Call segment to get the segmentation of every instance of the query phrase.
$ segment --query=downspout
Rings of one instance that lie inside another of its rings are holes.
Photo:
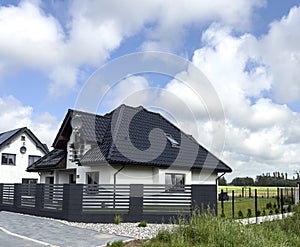
[[[116,193],[116,186],[117,174],[121,172],[125,167],[125,165],[123,165],[119,170],[114,173],[114,186],[113,201],[113,208],[115,208]]]

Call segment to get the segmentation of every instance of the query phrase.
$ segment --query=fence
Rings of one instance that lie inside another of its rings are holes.
[[[219,215],[227,217],[238,218],[257,216],[262,216],[283,213],[291,211],[294,205],[299,203],[299,188],[272,188],[272,190],[260,189],[258,186],[257,188],[249,189],[247,194],[240,192],[244,190],[236,191],[232,189],[231,193],[227,190],[222,189],[218,199],[219,199],[220,208]]]
[[[189,217],[192,211],[195,207],[202,208],[210,208],[217,214],[217,189],[216,185],[185,185],[173,187],[162,185],[144,185],[140,184],[120,185],[94,185],[72,184],[55,185],[45,184],[0,184],[0,210],[9,211],[72,221],[112,223],[116,215],[120,215],[125,222],[139,222],[143,220],[155,223],[169,222],[177,219],[178,216]]]

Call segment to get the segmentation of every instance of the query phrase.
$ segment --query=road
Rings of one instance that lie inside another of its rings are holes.
[[[107,234],[87,229],[79,228],[67,225],[55,220],[45,218],[0,211],[0,247],[28,247],[39,247],[43,246],[58,247],[93,247],[106,246],[106,242],[112,242],[118,240],[124,240],[122,241],[130,240],[130,238],[126,237]]]

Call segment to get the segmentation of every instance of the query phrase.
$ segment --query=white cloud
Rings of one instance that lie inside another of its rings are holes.
[[[139,1],[135,0],[123,1],[72,1],[64,13],[67,24],[63,27],[54,16],[42,10],[43,5],[38,1],[28,1],[24,0],[17,6],[9,5],[0,7],[0,74],[9,73],[11,68],[28,67],[40,70],[47,74],[52,81],[49,90],[52,96],[63,95],[76,87],[78,73],[77,71],[81,65],[90,66],[98,66],[110,57],[111,52],[118,48],[124,39],[141,32],[146,35],[146,41],[142,46],[146,49],[150,48],[162,50],[170,50],[180,44],[180,36],[184,36],[184,30],[190,26],[213,20],[218,20],[226,24],[242,29],[250,27],[250,19],[254,8],[264,5],[265,0],[245,1],[219,1],[215,0],[208,3],[195,0],[191,0],[183,2],[178,0],[172,1]]]
[[[10,130],[23,127],[27,127],[39,138],[42,143],[46,143],[50,149],[59,127],[59,123],[55,117],[48,113],[44,113],[40,115],[35,116],[33,108],[30,106],[25,106],[18,100],[12,96],[8,96],[0,99],[0,112],[1,118],[0,133]]]
[[[299,68],[300,66],[300,35],[299,31],[300,19],[300,7],[295,7],[290,10],[289,15],[284,17],[279,21],[273,22],[270,26],[268,34],[263,37],[260,42],[259,52],[263,58],[265,63],[269,65],[272,71],[274,78],[274,83],[273,85],[276,97],[281,102],[292,102],[300,99],[300,82],[299,84],[300,72]]]
[[[205,74],[216,89],[223,104],[226,118],[226,144],[224,148],[224,158],[227,163],[232,166],[235,172],[230,176],[236,176],[240,174],[254,176],[261,172],[268,172],[277,170],[293,172],[299,161],[300,149],[299,132],[298,126],[300,119],[300,115],[292,111],[287,104],[280,104],[271,99],[273,87],[278,91],[278,73],[294,73],[294,69],[284,71],[285,65],[277,61],[277,67],[283,65],[279,72],[274,70],[274,64],[269,62],[266,58],[270,54],[276,55],[282,51],[271,50],[272,47],[266,48],[265,43],[268,38],[267,36],[259,40],[249,34],[238,36],[233,36],[230,29],[213,24],[203,35],[204,46],[194,53],[193,62]],[[286,84],[281,80],[280,85],[283,94],[288,94],[285,90]],[[271,26],[270,34],[277,23]],[[285,49],[284,54],[293,54]],[[290,41],[286,40],[287,47]],[[295,84],[294,80],[288,83]],[[276,45],[276,40],[272,40]]]

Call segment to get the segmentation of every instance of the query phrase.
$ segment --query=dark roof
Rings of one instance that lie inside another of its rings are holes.
[[[55,169],[62,169],[66,168],[66,151],[57,149],[55,149],[53,150],[29,166],[28,166],[27,170],[28,172],[43,171],[49,171]]]
[[[49,150],[46,144],[41,143],[39,139],[26,127],[22,127],[24,128],[20,128],[12,130],[6,132],[0,133],[0,149],[11,142],[16,137],[25,133],[35,142],[36,146],[42,150],[45,154],[49,152]]]
[[[93,114],[79,111],[69,110],[58,133],[53,144],[54,148],[62,149],[66,149],[66,145],[72,132],[71,122],[72,116],[79,115],[82,122],[82,126],[80,130],[81,137],[94,146],[84,155],[80,161],[81,165],[87,165],[98,164],[105,161],[111,164],[120,164],[146,166],[183,168],[202,169],[214,169],[219,172],[232,172],[231,168],[224,163],[202,146],[197,143],[193,137],[184,133],[178,128],[159,114],[149,111],[142,107],[136,108],[122,105],[113,111],[103,116]],[[170,141],[168,141],[167,135],[171,136],[175,141],[179,143],[179,147],[174,147]]]

